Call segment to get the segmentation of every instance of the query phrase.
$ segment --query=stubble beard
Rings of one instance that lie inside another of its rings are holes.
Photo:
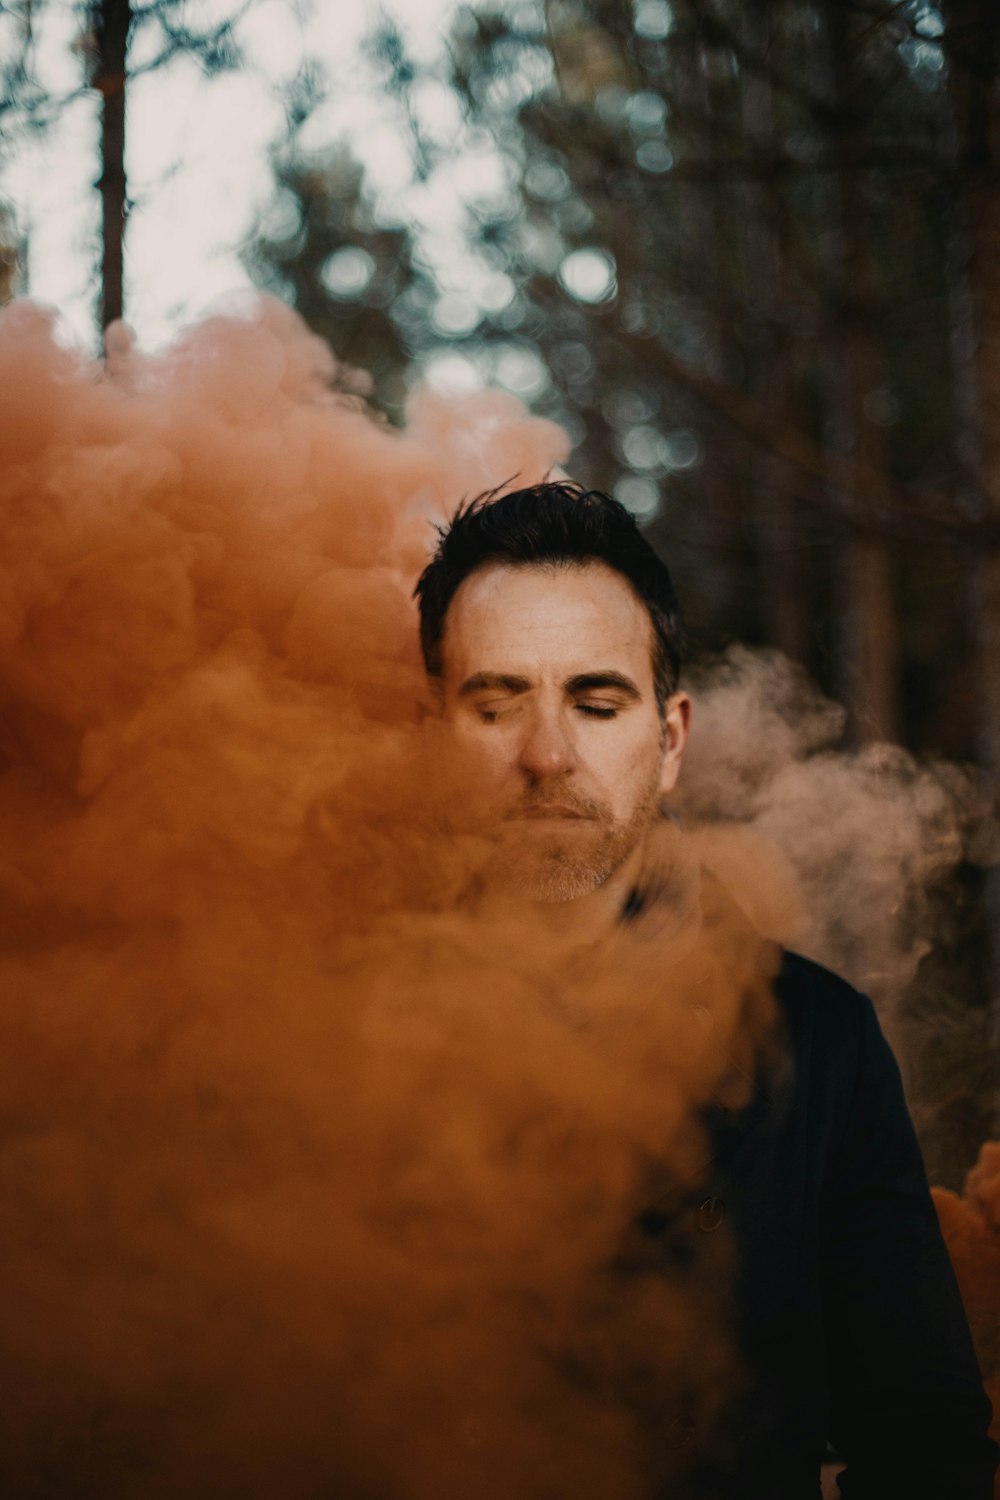
[[[514,809],[504,820],[488,873],[489,884],[521,899],[542,903],[562,903],[582,898],[602,886],[620,869],[645,836],[657,811],[659,799],[658,776],[625,821],[616,821],[607,807],[560,794],[527,801],[526,808],[539,808],[547,801],[571,805],[579,810],[579,820],[567,819],[566,831],[547,825],[542,829],[523,809]]]

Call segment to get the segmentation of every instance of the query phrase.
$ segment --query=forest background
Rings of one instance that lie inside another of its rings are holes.
[[[419,191],[452,172],[461,206],[461,260],[445,267],[431,232],[374,183],[349,139],[316,131],[330,89],[323,55],[309,55],[309,9],[294,6],[306,44],[304,62],[280,88],[285,125],[272,147],[270,199],[240,253],[252,281],[294,306],[346,364],[370,372],[372,405],[398,424],[407,392],[421,376],[500,385],[566,428],[574,445],[569,471],[634,509],[674,572],[697,655],[709,657],[737,641],[781,651],[846,708],[845,745],[897,742],[918,757],[972,764],[995,804],[1000,752],[1000,16],[992,0],[786,0],[482,0],[451,12],[443,54],[429,62],[391,13],[372,6],[363,48]],[[46,86],[35,42],[56,0],[24,0],[3,7],[0,119],[7,156],[51,129],[79,97],[97,101],[95,231],[90,250],[95,328],[130,314],[128,97],[134,79],[187,59],[211,78],[247,67],[239,28],[256,8],[157,0],[66,5],[78,81],[63,93]],[[984,1138],[995,1132],[997,1042],[1000,1038],[1000,896],[991,844],[978,822],[962,863],[936,894],[948,939],[928,956],[905,1001],[913,1037],[909,1073],[932,1179],[956,1186]],[[9,201],[0,224],[0,296],[32,290],[32,248]],[[918,1023],[946,986],[957,1023],[943,1045]],[[454,174],[460,160],[489,162],[479,181]]]

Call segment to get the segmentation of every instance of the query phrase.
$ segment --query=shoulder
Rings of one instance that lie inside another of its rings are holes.
[[[783,949],[776,985],[780,994],[794,1003],[815,1005],[836,1004],[856,1009],[867,997],[839,975],[815,961],[795,952]]]
[[[774,992],[791,1040],[814,1043],[819,1040],[826,1046],[858,1050],[867,1033],[880,1028],[871,999],[847,981],[822,965],[799,954],[784,951],[774,985]]]
[[[794,953],[784,953],[774,987],[779,1013],[799,1090],[808,1097],[810,1110],[827,1119],[836,1137],[858,1126],[899,1119],[906,1113],[899,1070],[870,998],[844,979],[819,964]]]

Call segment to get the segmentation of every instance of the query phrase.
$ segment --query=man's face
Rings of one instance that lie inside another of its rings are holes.
[[[576,565],[490,565],[470,575],[458,589],[446,617],[443,645],[443,717],[458,763],[460,784],[470,789],[470,802],[460,810],[472,826],[489,832],[498,841],[493,870],[503,888],[539,901],[570,901],[590,893],[636,860],[662,794],[675,784],[684,747],[689,704],[683,693],[671,700],[664,723],[656,708],[652,662],[653,626],[644,606],[623,576],[599,561]]]

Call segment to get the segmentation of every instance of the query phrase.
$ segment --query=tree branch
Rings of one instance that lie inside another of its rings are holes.
[[[664,345],[651,341],[643,344],[643,361],[655,364],[662,375],[680,385],[752,441],[763,446],[796,469],[823,483],[825,509],[855,530],[897,539],[921,537],[930,541],[951,541],[1000,551],[1000,515],[990,516],[984,504],[982,519],[963,515],[949,495],[918,490],[845,454],[836,453],[808,435],[777,420],[756,399],[695,367]]]

